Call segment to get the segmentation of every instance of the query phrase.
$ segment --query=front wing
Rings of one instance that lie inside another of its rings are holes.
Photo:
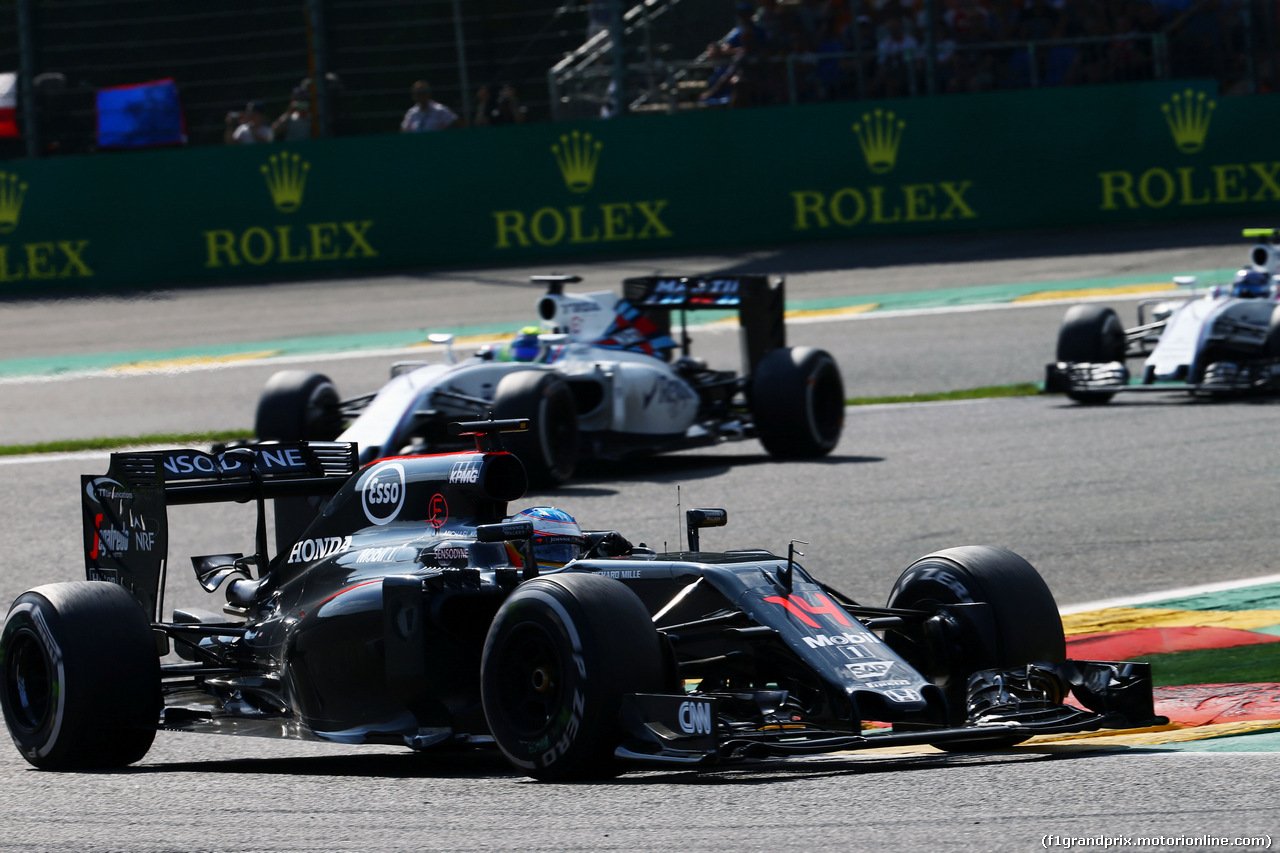
[[[814,727],[797,718],[763,718],[750,725],[720,714],[723,697],[711,694],[666,695],[630,694],[624,698],[622,721],[626,736],[614,754],[620,759],[635,763],[702,765],[737,759],[811,754],[895,746],[963,744],[968,748],[989,742],[994,749],[1040,735],[1164,725],[1169,720],[1154,713],[1150,664],[1131,662],[1067,661],[1060,663],[1036,663],[1009,669],[974,672],[968,683],[968,721],[961,727],[927,727],[916,724],[853,732]],[[1081,707],[1065,702],[1068,692]]]

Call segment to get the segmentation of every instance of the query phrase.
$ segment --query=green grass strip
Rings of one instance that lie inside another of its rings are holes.
[[[252,438],[254,434],[249,430],[228,430],[211,432],[155,434],[131,437],[111,437],[91,439],[79,439],[43,442],[32,444],[0,446],[0,456],[104,450],[117,450],[132,447],[165,445],[175,447],[184,447],[211,444],[215,442]]]
[[[855,398],[847,400],[846,404],[850,406],[962,400],[996,398],[1037,395],[1041,393],[1041,385],[1034,383],[1020,383],[1010,385],[990,386],[946,392]]]
[[[1133,658],[1133,660],[1151,663],[1154,686],[1171,686],[1213,683],[1273,683],[1280,679],[1280,643],[1265,643],[1220,649],[1199,650],[1164,654],[1156,654]]]
[[[217,442],[253,438],[252,430],[227,430],[198,433],[153,434],[140,436],[66,440],[16,445],[0,445],[0,456],[87,451],[115,450],[141,446],[190,446],[207,445]],[[1041,389],[1036,383],[1022,383],[1013,385],[991,386],[947,392],[876,397],[853,398],[846,401],[847,406],[978,399],[1037,395]]]

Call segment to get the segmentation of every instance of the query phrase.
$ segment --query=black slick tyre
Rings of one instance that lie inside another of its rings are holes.
[[[942,688],[950,708],[952,725],[964,724],[968,675],[982,669],[1015,667],[1034,662],[1060,663],[1066,659],[1064,634],[1058,608],[1044,580],[1029,562],[1009,550],[990,546],[965,546],[939,551],[919,559],[904,571],[890,592],[888,607],[931,611],[947,605],[986,603],[990,618],[963,622],[958,647],[945,650],[927,647],[903,632],[887,632],[886,642],[924,676]],[[941,748],[960,751],[970,747],[965,742],[936,744]],[[1024,738],[1013,738],[993,745],[992,741],[975,742],[972,747],[1013,744]]]
[[[1125,361],[1126,349],[1125,330],[1116,312],[1111,308],[1094,304],[1072,306],[1067,312],[1059,331],[1056,355],[1057,362],[1096,364]],[[1115,394],[1111,392],[1083,391],[1068,391],[1067,396],[1071,399],[1086,405],[1107,404]]]
[[[104,582],[72,582],[42,586],[21,594],[12,604],[0,635],[0,704],[13,741],[28,763],[43,770],[67,770],[121,767],[142,759],[154,740],[162,705],[158,654],[147,615],[124,587]]]
[[[622,736],[619,715],[623,694],[661,692],[665,682],[661,641],[640,598],[619,581],[587,573],[565,572],[533,579],[519,586],[498,611],[486,638],[481,665],[481,690],[485,716],[497,745],[519,771],[542,781],[575,781],[610,777],[623,770],[613,754]]]
[[[808,347],[774,349],[760,363],[750,381],[750,407],[759,440],[772,457],[787,459],[817,458],[828,454],[837,445],[843,428],[845,403],[843,381],[835,360],[824,350]]]
[[[503,445],[518,457],[524,465],[531,485],[536,488],[556,487],[567,481],[575,471],[579,454],[579,431],[576,407],[572,392],[564,381],[553,373],[543,370],[523,370],[507,374],[495,388],[493,412],[496,419],[528,418],[532,423],[528,432],[504,434]]]
[[[339,395],[333,382],[326,375],[300,370],[278,371],[269,379],[261,393],[255,417],[255,434],[258,439],[286,441],[310,440],[327,441],[336,439],[343,429]]]

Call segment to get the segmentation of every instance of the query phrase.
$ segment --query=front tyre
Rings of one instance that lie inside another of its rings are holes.
[[[503,445],[518,457],[524,465],[532,486],[541,488],[556,487],[567,481],[574,473],[579,455],[579,431],[576,406],[571,390],[560,377],[550,371],[530,369],[513,372],[502,378],[495,389],[494,404],[494,417],[498,419],[528,418],[532,423],[527,432],[506,434],[503,438]]]
[[[1125,330],[1115,311],[1109,307],[1093,304],[1073,305],[1066,314],[1059,332],[1056,354],[1057,362],[1097,364],[1116,362],[1124,363],[1126,355]],[[1067,391],[1068,398],[1086,405],[1105,404],[1113,398],[1114,392],[1083,391]]]
[[[121,767],[142,759],[154,740],[162,706],[159,660],[148,617],[126,589],[113,583],[83,581],[42,586],[22,594],[14,601],[0,634],[0,704],[13,741],[26,760],[39,769],[66,770]]]
[[[623,734],[619,717],[623,694],[662,692],[664,681],[661,642],[646,608],[632,591],[618,581],[587,573],[566,572],[534,579],[519,586],[501,607],[488,632],[481,663],[481,690],[485,715],[496,743],[517,769],[541,781],[565,781],[606,778],[622,770],[613,754]]]
[[[343,430],[339,395],[333,382],[326,375],[300,370],[284,370],[272,375],[262,391],[255,416],[255,436],[263,440],[294,441],[306,440],[329,441],[336,439]]]
[[[758,438],[772,456],[785,459],[817,458],[829,454],[838,442],[843,428],[845,403],[842,378],[835,360],[824,350],[808,347],[773,349],[760,363],[750,381],[750,406]]]
[[[1060,663],[1066,659],[1064,632],[1056,602],[1038,571],[1021,556],[1002,548],[987,546],[965,546],[939,551],[919,559],[904,571],[890,592],[888,607],[935,611],[953,604],[987,604],[990,617],[963,621],[958,648],[938,649],[904,633],[888,632],[884,640],[926,678],[941,687],[947,697],[953,726],[963,724],[967,715],[967,682],[970,674],[983,669],[1010,668],[1036,662]],[[955,750],[967,749],[965,742],[936,744],[941,748]],[[973,747],[992,747],[992,741],[974,742]],[[1010,745],[1026,738],[1013,738],[998,744]]]

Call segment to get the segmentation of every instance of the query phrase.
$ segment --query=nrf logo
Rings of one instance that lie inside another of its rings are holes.
[[[482,464],[482,460],[462,460],[454,462],[449,477],[449,484],[476,484],[479,480],[480,471]]]

